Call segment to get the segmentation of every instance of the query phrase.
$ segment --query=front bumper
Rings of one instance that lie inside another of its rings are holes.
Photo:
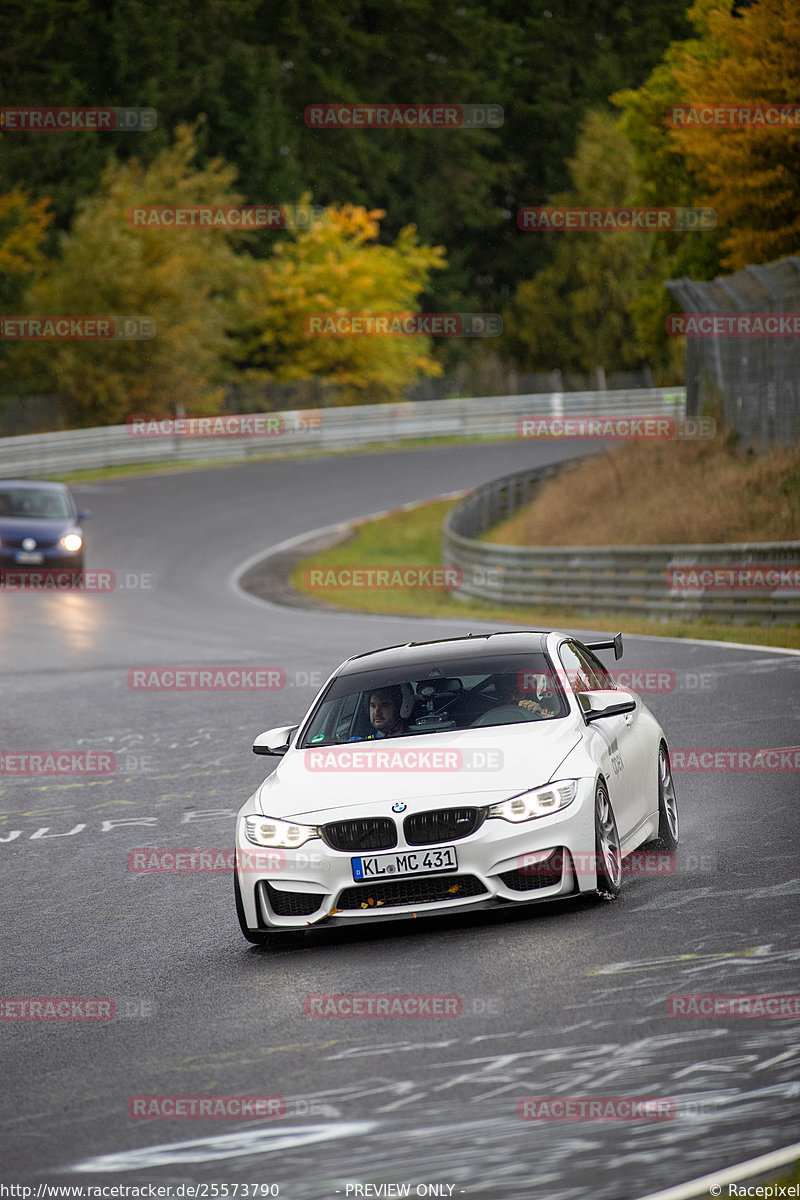
[[[252,797],[237,817],[237,869],[246,923],[252,931],[297,930],[320,924],[340,925],[542,902],[596,890],[594,805],[595,779],[581,779],[574,802],[560,812],[517,824],[488,818],[473,835],[446,843],[456,850],[458,865],[456,871],[396,876],[389,881],[355,882],[351,862],[356,853],[331,849],[322,839],[312,839],[298,850],[273,850],[256,846],[245,837],[245,817],[259,812]],[[401,834],[393,852],[426,850],[419,846],[407,846]],[[550,850],[550,857],[535,861]],[[431,844],[432,851],[444,843]]]
[[[18,548],[4,546],[0,551],[0,572],[22,573],[62,571],[82,571],[84,560],[84,549],[72,552],[60,548],[38,548],[34,553],[42,558],[42,562],[17,562],[17,556],[20,552]]]

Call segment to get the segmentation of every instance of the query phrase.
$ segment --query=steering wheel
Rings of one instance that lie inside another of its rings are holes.
[[[524,721],[529,721],[535,719],[537,715],[529,710],[514,704],[501,705],[482,714],[470,724],[470,728],[490,725],[520,723]]]

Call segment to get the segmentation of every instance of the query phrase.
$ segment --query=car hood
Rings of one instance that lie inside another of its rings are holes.
[[[43,519],[12,517],[0,517],[0,537],[18,538],[31,537],[38,541],[58,540],[69,529],[74,527],[78,524],[74,518],[63,518]]]
[[[580,738],[570,717],[556,720],[425,735],[367,741],[316,749],[290,750],[258,790],[257,801],[263,815],[322,823],[326,820],[363,816],[398,801],[414,809],[470,803],[493,803],[549,781]],[[376,767],[375,752],[390,754],[382,767]]]

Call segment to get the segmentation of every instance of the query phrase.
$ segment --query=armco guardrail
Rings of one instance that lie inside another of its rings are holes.
[[[534,416],[668,416],[680,421],[685,414],[685,388],[667,388],[598,392],[555,393],[518,396],[493,396],[257,414],[260,418],[280,418],[280,429],[275,436],[188,436],[153,437],[132,434],[126,425],[0,438],[0,476],[22,478],[125,465],[237,459],[309,450],[332,450],[384,441],[394,442],[431,437],[469,437],[515,434],[519,418]]]
[[[709,617],[728,622],[794,622],[800,620],[800,542],[574,547],[515,547],[484,542],[476,539],[532,499],[542,482],[572,465],[566,464],[522,471],[487,484],[470,494],[447,515],[443,533],[443,563],[461,569],[463,582],[453,595],[503,605],[558,606],[584,613],[616,612],[659,619]]]

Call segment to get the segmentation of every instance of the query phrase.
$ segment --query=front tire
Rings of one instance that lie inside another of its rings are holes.
[[[622,864],[620,840],[606,784],[602,780],[597,783],[595,799],[595,847],[597,863],[597,891],[599,896],[606,900],[615,900],[619,894],[621,887]]]

